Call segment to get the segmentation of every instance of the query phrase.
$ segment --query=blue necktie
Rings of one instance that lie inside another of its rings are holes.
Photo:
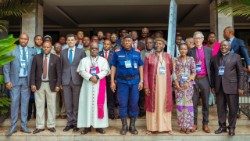
[[[22,60],[26,61],[26,54],[25,47],[22,47],[23,54],[22,55]]]
[[[73,51],[74,50],[70,49],[69,56],[69,61],[71,65],[73,61]]]
[[[22,47],[23,54],[22,55],[22,60],[25,62],[21,62],[25,64],[26,67],[26,62],[27,60],[25,48],[26,47]],[[23,69],[23,75],[24,77],[27,73],[26,68],[25,66]]]

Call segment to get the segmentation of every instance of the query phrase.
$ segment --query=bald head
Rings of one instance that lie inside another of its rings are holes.
[[[221,45],[220,50],[222,54],[226,54],[226,53],[230,52],[231,47],[229,42],[227,40],[223,40],[221,43]]]
[[[90,46],[90,54],[93,58],[94,57],[98,56],[99,49],[98,44],[97,42],[92,42]]]
[[[228,26],[223,30],[228,30],[230,32],[234,33],[234,28],[232,26]]]
[[[27,33],[21,33],[19,36],[19,38],[24,37],[29,39],[29,37]]]
[[[98,43],[96,42],[92,42],[90,45],[90,47],[95,47],[93,48],[98,47]]]
[[[229,26],[225,28],[223,32],[223,35],[226,40],[228,40],[233,37],[234,37],[235,30],[234,29],[232,26]]]
[[[29,39],[29,37],[27,33],[22,33],[21,35],[20,33],[19,39],[19,43],[22,47],[26,47],[28,43]]]

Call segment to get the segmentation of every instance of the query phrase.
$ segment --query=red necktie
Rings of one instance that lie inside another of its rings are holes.
[[[43,63],[43,79],[46,79],[47,75],[47,57],[46,55]]]
[[[108,51],[105,51],[105,58],[108,59]]]

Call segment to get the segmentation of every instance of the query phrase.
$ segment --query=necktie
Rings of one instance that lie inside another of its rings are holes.
[[[70,49],[69,56],[69,61],[71,65],[73,61],[73,51],[74,50]]]
[[[105,56],[104,56],[107,60],[108,58],[108,51],[105,51]]]
[[[26,63],[27,59],[26,54],[25,47],[22,47],[22,52],[23,50],[22,54],[23,52],[22,57],[22,61],[23,65],[26,66]],[[25,76],[27,74],[26,67],[25,67],[23,69],[23,76]]]
[[[43,64],[43,79],[46,79],[47,75],[47,56],[46,54]]]
[[[26,61],[26,54],[25,47],[22,47],[23,54],[22,55],[22,60],[25,61]]]

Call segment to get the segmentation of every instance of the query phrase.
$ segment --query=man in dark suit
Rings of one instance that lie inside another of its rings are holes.
[[[110,75],[110,73],[106,78],[107,84],[107,88],[106,86],[107,92],[107,99],[108,113],[108,117],[111,119],[115,119],[116,115],[115,114],[115,108],[117,101],[116,94],[112,92],[111,88],[110,87],[111,80]],[[114,51],[110,49],[112,49],[112,44],[110,40],[106,39],[105,41],[104,39],[104,46],[103,50],[99,52],[99,55],[107,59],[110,66],[110,62],[111,63]]]
[[[227,132],[226,120],[227,114],[226,109],[227,111],[227,106],[229,109],[229,115],[228,119],[229,125],[228,127],[229,131],[229,135],[231,136],[235,135],[235,128],[237,117],[237,113],[239,106],[239,94],[242,95],[243,93],[243,69],[240,56],[237,54],[230,52],[230,43],[225,40],[221,42],[221,44],[220,53],[214,58],[211,61],[211,83],[212,91],[214,91],[216,95],[217,105],[217,110],[219,122],[219,127],[215,132],[215,134],[219,134],[223,132]]]
[[[82,83],[83,80],[81,76],[76,71],[79,64],[80,60],[86,56],[83,49],[76,48],[75,43],[76,45],[76,40],[74,34],[68,34],[66,37],[68,48],[63,50],[61,53],[62,73],[62,83],[64,95],[64,99],[67,116],[67,124],[65,128],[62,130],[65,132],[70,130],[71,128],[75,132],[80,131],[77,127],[77,116],[78,110],[79,96]]]
[[[137,50],[141,51],[145,49],[145,43],[142,42],[138,40],[138,35],[137,31],[133,30],[132,32],[131,30],[131,36],[133,41],[132,46],[135,50]]]
[[[197,125],[198,107],[199,97],[201,97],[202,101],[202,106],[203,122],[202,120],[203,126],[203,131],[210,134],[210,130],[208,126],[209,118],[209,104],[210,84],[210,61],[212,53],[211,49],[203,45],[204,36],[202,32],[198,31],[196,31],[193,36],[195,45],[195,47],[189,50],[189,56],[193,57],[195,59],[196,67],[196,75],[197,73],[195,80],[195,89],[193,97],[194,111],[194,125],[193,130],[197,130]]]
[[[244,41],[235,37],[234,34],[235,32],[233,27],[229,26],[224,29],[223,35],[225,39],[226,40],[230,43],[231,47],[231,52],[241,55],[240,56],[242,59],[243,57],[246,64],[248,72],[250,72],[250,60],[249,56],[248,51],[245,44],[244,45]]]
[[[33,134],[35,134],[45,130],[45,114],[44,110],[45,106],[45,100],[47,103],[47,109],[48,113],[47,124],[48,130],[51,132],[56,132],[55,125],[56,100],[56,93],[60,90],[61,80],[61,67],[60,58],[55,55],[51,53],[52,46],[51,42],[47,41],[46,40],[43,44],[43,53],[35,56],[32,63],[31,72],[30,82],[31,84],[31,91],[34,92],[35,96],[35,102],[37,110],[36,113],[37,117],[36,118],[36,128],[33,132]]]

